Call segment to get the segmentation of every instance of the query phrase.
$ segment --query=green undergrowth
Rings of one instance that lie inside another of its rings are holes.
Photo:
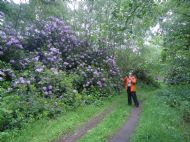
[[[121,126],[122,128],[122,124],[124,124],[127,120],[128,117],[130,113],[131,107],[130,108],[127,104],[127,97],[125,92],[123,92],[122,95],[119,96],[119,100],[116,106],[115,105],[115,110],[109,115],[99,124],[95,128],[91,130],[78,141],[83,142],[102,142],[107,141]]]
[[[97,104],[82,106],[74,111],[67,112],[63,114],[56,119],[43,119],[36,121],[33,123],[28,125],[24,128],[18,132],[14,132],[3,142],[44,142],[53,141],[57,139],[61,136],[65,134],[73,131],[90,119],[92,117],[96,115],[101,112],[108,107],[109,107],[116,101],[120,99],[119,97],[115,96],[109,98],[108,99],[98,105]]]
[[[143,111],[140,118],[139,125],[137,128],[133,138],[132,137],[131,142],[188,142],[190,141],[190,137],[188,137],[187,130],[187,126],[184,125],[186,125],[182,119],[180,112],[166,104],[164,100],[157,93],[157,91],[153,92],[146,92],[149,90],[145,90],[141,92],[143,92],[146,99],[143,106]]]

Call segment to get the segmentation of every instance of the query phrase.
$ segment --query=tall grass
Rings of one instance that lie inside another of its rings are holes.
[[[45,142],[52,141],[58,139],[60,136],[75,130],[89,119],[95,115],[96,115],[105,109],[105,108],[110,107],[115,99],[117,100],[117,96],[116,96],[109,99],[105,100],[103,104],[101,105],[94,105],[81,106],[81,107],[74,111],[67,112],[56,119],[42,119],[28,125],[24,128],[15,133],[13,131],[12,133],[7,139],[1,140],[4,142]]]
[[[169,106],[164,99],[155,92],[150,93],[152,94],[147,93],[146,96],[147,99],[144,104],[143,108],[143,112],[140,119],[139,124],[139,125],[136,130],[136,132],[134,136],[131,140],[131,142],[189,142],[190,140],[190,134],[186,128],[187,128],[186,124],[183,120],[183,118],[180,112],[176,109]]]

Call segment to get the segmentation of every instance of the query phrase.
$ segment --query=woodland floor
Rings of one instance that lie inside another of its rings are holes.
[[[185,124],[181,126],[182,122],[177,112],[177,111],[171,108],[164,103],[160,103],[158,99],[154,94],[156,94],[155,89],[143,89],[139,88],[137,95],[140,102],[140,106],[141,107],[137,108],[133,105],[128,107],[127,100],[127,95],[125,91],[120,94],[110,98],[110,100],[105,100],[104,104],[97,106],[96,105],[84,106],[73,112],[69,112],[65,114],[59,118],[51,120],[42,120],[38,122],[33,123],[30,127],[22,130],[19,134],[11,136],[6,142],[21,142],[25,141],[30,142],[140,142],[158,142],[162,141],[165,142],[189,142],[190,138]]]
[[[103,121],[103,119],[111,113],[112,113],[116,104],[112,103],[114,104],[107,108],[102,112],[96,116],[92,118],[82,126],[77,129],[77,130],[64,136],[61,136],[57,142],[76,142],[80,140],[80,138],[81,138],[90,131]],[[115,134],[108,139],[109,142],[129,142],[130,139],[133,134],[138,123],[139,117],[140,117],[140,113],[142,108],[141,104],[138,108],[134,107],[131,111],[130,115],[126,121],[125,124],[121,125],[123,126],[117,130]]]
[[[59,138],[60,139],[56,142],[75,142],[77,141],[84,135],[93,128],[97,126],[97,124],[98,124],[109,114],[113,111],[115,105],[113,104],[111,107],[107,108],[102,112],[93,118],[91,119],[81,127],[76,130],[76,131],[71,133]]]

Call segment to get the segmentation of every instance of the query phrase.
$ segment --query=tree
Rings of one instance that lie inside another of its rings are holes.
[[[163,56],[165,59],[165,63],[168,64],[167,72],[166,77],[167,75],[167,82],[172,84],[183,83],[190,83],[190,45],[189,41],[190,33],[190,15],[187,13],[190,13],[190,8],[189,10],[190,2],[188,1],[179,2],[177,1],[170,1],[170,8],[163,18],[162,25],[162,26],[164,30],[164,43]]]

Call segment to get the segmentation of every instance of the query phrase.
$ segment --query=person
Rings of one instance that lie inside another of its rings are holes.
[[[128,105],[131,105],[132,103],[132,98],[134,102],[136,107],[139,107],[139,103],[136,95],[136,84],[137,80],[135,76],[131,73],[129,73],[129,75],[124,78],[125,85],[126,91],[127,89],[128,101]]]

